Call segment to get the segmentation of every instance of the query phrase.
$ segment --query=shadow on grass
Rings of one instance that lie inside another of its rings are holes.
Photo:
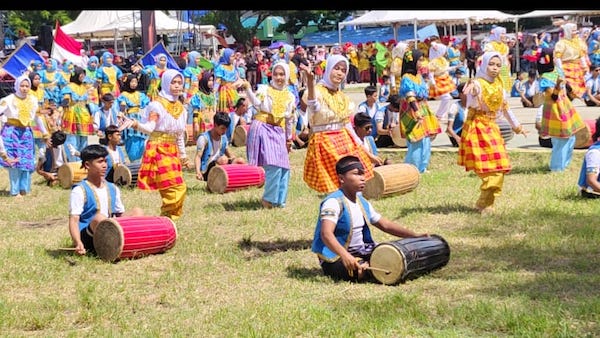
[[[517,166],[513,165],[512,169],[508,175],[527,174],[549,174],[552,172],[549,170],[548,163],[543,162],[545,163],[541,163],[536,166],[520,165]]]
[[[320,281],[324,278],[329,278],[324,275],[322,270],[320,267],[310,268],[293,266],[289,266],[286,268],[288,277],[300,280]]]
[[[463,204],[459,203],[446,203],[431,207],[401,208],[395,218],[401,218],[407,215],[415,213],[445,214],[458,213],[479,213],[477,209],[474,207],[474,203],[470,205]]]
[[[262,257],[268,254],[283,252],[291,250],[297,251],[310,249],[312,244],[312,240],[284,240],[282,239],[274,241],[254,241],[248,238],[245,238],[238,242],[238,247],[246,254],[246,258],[250,259]]]

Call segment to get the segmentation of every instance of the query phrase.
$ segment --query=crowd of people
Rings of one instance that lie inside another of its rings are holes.
[[[189,51],[180,66],[183,71],[167,68],[167,54],[156,55],[152,65],[133,64],[127,69],[116,66],[112,52],[90,57],[86,68],[49,58],[43,64],[33,63],[27,73],[15,80],[15,93],[0,99],[0,113],[3,123],[0,141],[0,165],[9,170],[10,195],[22,198],[31,191],[31,175],[36,170],[50,183],[57,180],[56,171],[62,164],[76,162],[87,170],[87,177],[71,193],[69,230],[79,255],[93,250],[91,239],[97,219],[91,216],[97,208],[104,217],[126,213],[118,187],[105,180],[112,167],[129,163],[139,163],[137,188],[159,192],[161,199],[160,215],[176,220],[183,216],[187,187],[182,171],[193,170],[197,180],[208,180],[208,172],[217,165],[242,164],[263,167],[266,176],[261,202],[264,208],[286,208],[291,169],[288,153],[294,149],[306,148],[302,180],[317,193],[326,195],[320,209],[313,246],[325,273],[337,279],[362,279],[374,244],[367,223],[400,237],[427,236],[409,230],[380,216],[360,193],[378,166],[390,164],[378,155],[378,148],[395,146],[393,130],[397,129],[406,141],[407,152],[403,162],[414,165],[420,173],[427,173],[431,157],[431,139],[444,132],[458,149],[457,164],[478,175],[482,182],[474,209],[483,214],[493,213],[496,198],[501,195],[505,175],[512,169],[497,119],[505,118],[515,134],[528,135],[508,106],[513,77],[509,42],[503,27],[494,27],[485,45],[465,47],[460,39],[434,37],[418,43],[389,41],[382,50],[374,43],[316,48],[309,54],[303,46],[282,45],[268,56],[256,47],[247,53],[224,46],[211,58],[201,52]],[[595,102],[599,99],[585,98],[587,77],[596,79],[600,64],[593,64],[575,23],[562,24],[562,35],[553,46],[540,46],[529,81],[523,80],[518,89],[524,106],[533,106],[533,96],[543,92],[539,134],[551,139],[552,152],[548,169],[561,172],[570,165],[576,132],[585,125],[571,102],[577,99]],[[598,196],[598,146],[594,145],[584,163],[580,183],[584,196]],[[248,125],[245,159],[230,153],[232,129],[239,125]],[[365,100],[357,106],[343,90],[346,84],[369,81],[364,90]],[[186,146],[195,146],[194,161],[189,160]],[[90,135],[104,140],[101,145],[89,144]],[[427,101],[440,100],[438,111],[433,111]],[[354,235],[349,247],[345,246],[350,230]],[[349,228],[354,219],[363,220]]]

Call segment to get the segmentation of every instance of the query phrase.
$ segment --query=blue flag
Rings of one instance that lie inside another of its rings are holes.
[[[429,25],[424,27],[418,30],[417,31],[417,36],[419,40],[423,41],[428,38],[432,36],[440,36],[438,32],[437,28],[435,24],[431,24]]]
[[[141,58],[141,62],[144,66],[155,65],[155,57],[159,54],[165,54],[167,57],[167,68],[174,69],[179,71],[183,71],[182,70],[171,55],[166,49],[162,41],[159,41],[156,45]]]
[[[13,52],[1,66],[9,74],[15,79],[22,75],[26,71],[28,70],[32,62],[36,60],[44,63],[45,61],[43,57],[30,45],[28,43],[24,43],[23,45]]]

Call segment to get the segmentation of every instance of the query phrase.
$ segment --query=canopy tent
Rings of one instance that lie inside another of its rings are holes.
[[[76,20],[68,24],[61,26],[62,30],[67,34],[73,37],[86,39],[99,38],[111,38],[133,36],[136,32],[141,33],[141,16],[140,11],[116,10],[109,11],[83,10],[76,19]],[[182,33],[189,30],[194,30],[200,33],[216,33],[216,28],[212,25],[197,25],[175,19],[170,17],[162,11],[154,10],[156,30],[157,34],[165,34]]]
[[[342,40],[340,44],[350,42],[355,45],[372,41],[388,41],[392,39],[403,40],[408,40],[414,38],[413,26],[401,26],[396,31],[395,33],[393,27],[367,27],[343,31]],[[323,31],[306,34],[301,40],[301,44],[307,46],[325,45],[330,46],[339,43],[338,38],[338,32],[334,30],[335,31]]]
[[[391,11],[370,11],[359,17],[353,20],[338,23],[339,39],[341,42],[341,29],[346,26],[375,26],[390,25],[395,27],[404,24],[413,24],[414,36],[417,37],[417,24],[422,25],[433,24],[456,25],[467,25],[467,38],[470,45],[470,31],[471,23],[488,24],[513,20],[515,16],[504,12],[493,10],[395,10]]]

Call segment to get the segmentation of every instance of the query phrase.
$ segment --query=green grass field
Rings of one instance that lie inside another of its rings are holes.
[[[69,190],[47,187],[40,176],[35,173],[32,194],[22,199],[8,197],[7,172],[0,171],[3,210],[0,224],[0,336],[11,337],[427,337],[599,337],[600,235],[599,225],[600,201],[580,199],[576,183],[584,152],[577,150],[568,171],[559,174],[547,171],[550,152],[510,152],[514,171],[507,176],[493,216],[482,216],[474,211],[480,179],[456,165],[456,151],[434,151],[428,173],[421,175],[414,191],[371,201],[381,214],[417,231],[441,235],[449,244],[452,252],[447,266],[426,275],[396,286],[369,283],[334,282],[323,276],[315,255],[309,251],[321,196],[308,188],[302,180],[304,149],[290,154],[293,167],[287,208],[266,210],[260,207],[261,188],[254,188],[223,194],[208,193],[203,182],[196,181],[193,172],[184,172],[188,190],[184,215],[177,223],[177,244],[166,253],[112,263],[93,257],[80,257],[59,248],[71,246],[67,228]],[[121,189],[126,207],[139,206],[149,215],[159,214],[160,200],[158,192]],[[404,150],[381,150],[396,163],[403,162]],[[396,240],[375,229],[372,234],[380,242]],[[232,148],[240,156],[246,148]]]

